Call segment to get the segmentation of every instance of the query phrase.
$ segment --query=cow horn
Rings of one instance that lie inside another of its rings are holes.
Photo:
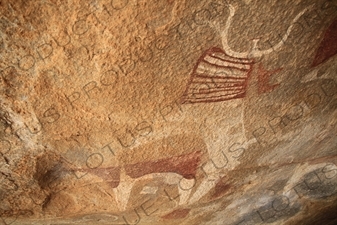
[[[235,14],[235,7],[230,4],[228,4],[229,10],[229,16],[226,22],[225,28],[221,31],[219,24],[215,24],[215,28],[219,31],[222,38],[222,42],[223,48],[228,55],[237,58],[257,58],[270,53],[278,50],[283,46],[285,42],[288,38],[294,26],[294,25],[299,19],[311,6],[308,7],[303,10],[299,13],[297,15],[293,20],[291,24],[288,28],[281,41],[275,45],[268,49],[264,50],[258,50],[257,45],[257,43],[259,39],[254,39],[253,42],[253,46],[251,50],[246,52],[238,52],[234,51],[229,47],[228,40],[228,35],[230,26],[232,22],[232,20]]]

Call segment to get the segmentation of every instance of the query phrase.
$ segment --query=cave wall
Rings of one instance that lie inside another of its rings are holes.
[[[0,200],[0,224],[203,224],[210,225],[287,224],[336,224],[337,197],[337,1],[310,0],[284,1],[270,0],[266,1],[236,0],[225,1],[197,0],[182,1],[168,0],[89,0],[48,0],[44,1],[4,0],[0,3]]]

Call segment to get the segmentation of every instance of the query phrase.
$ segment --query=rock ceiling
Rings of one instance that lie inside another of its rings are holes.
[[[0,224],[121,224],[201,224],[210,225],[287,224],[336,224],[337,198],[337,5],[337,1],[267,1],[237,0],[224,1],[126,0],[44,0],[38,1],[2,0],[0,7]]]

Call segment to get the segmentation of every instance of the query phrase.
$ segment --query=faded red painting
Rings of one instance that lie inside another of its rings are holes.
[[[147,174],[156,173],[166,173],[170,172],[175,173],[182,175],[185,179],[191,179],[195,178],[197,169],[201,160],[202,151],[196,151],[191,153],[174,157],[172,157],[151,162],[151,161],[128,165],[125,166],[126,174],[133,178],[138,178]]]
[[[206,51],[199,59],[192,73],[185,92],[182,97],[182,104],[195,103],[202,103],[226,101],[245,97],[248,87],[248,83],[252,73],[254,62],[252,59],[244,58],[237,58],[227,55],[222,49],[214,47]],[[262,64],[259,64],[257,73],[258,85],[258,94],[268,93],[274,90],[280,84],[270,84],[270,78],[282,70],[282,67],[271,71],[265,69]]]
[[[265,69],[262,64],[260,64],[258,70],[258,93],[260,94],[267,93],[273,91],[277,86],[278,88],[279,84],[271,84],[269,83],[271,76],[281,71],[283,69],[281,68],[270,71],[266,70]]]
[[[247,82],[252,70],[253,61],[249,59],[231,57],[225,53],[222,49],[214,47],[206,51],[199,59],[193,71],[186,90],[182,98],[182,103],[191,103],[214,102],[222,101],[245,97],[247,88]]]
[[[162,217],[164,219],[180,219],[184,218],[189,214],[190,210],[191,209],[178,209]]]
[[[190,153],[172,157],[161,159],[154,161],[149,161],[133,164],[128,164],[124,166],[125,171],[127,175],[134,179],[139,178],[148,174],[157,173],[174,173],[178,174],[182,176],[186,179],[195,179],[197,170],[201,160],[202,152],[200,151],[195,151]],[[120,183],[120,179],[121,171],[122,167],[118,166],[118,167],[99,168],[85,169],[70,169],[70,171],[75,172],[81,172],[90,173],[95,175],[99,177],[108,182],[112,188],[118,187]]]
[[[318,49],[311,67],[315,67],[327,61],[328,60],[337,53],[337,17],[333,22],[328,28],[325,33],[324,37]]]

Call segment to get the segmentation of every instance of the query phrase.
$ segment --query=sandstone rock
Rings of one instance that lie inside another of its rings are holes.
[[[6,0],[0,2],[0,75],[0,224],[231,224],[335,224],[337,195],[337,74],[337,58],[336,1],[276,1],[260,2],[247,0],[215,1],[134,0],[70,1],[42,1]]]

